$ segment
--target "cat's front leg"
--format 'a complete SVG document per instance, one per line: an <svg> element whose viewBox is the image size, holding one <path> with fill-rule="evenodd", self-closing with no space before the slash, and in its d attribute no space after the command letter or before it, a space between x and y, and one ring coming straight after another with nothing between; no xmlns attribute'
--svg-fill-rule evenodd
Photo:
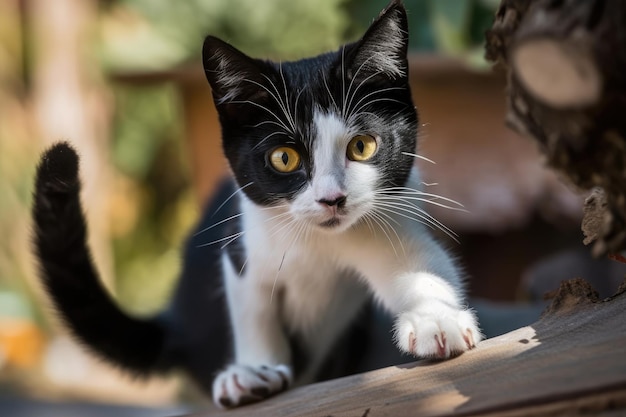
<svg viewBox="0 0 626 417"><path fill-rule="evenodd" d="M420 240L405 240L402 254L379 248L372 252L379 255L371 258L371 263L367 269L374 292L390 311L396 314L394 329L394 340L401 351L420 357L445 359L459 354L474 347L482 338L475 314L467 307L458 270L447 252L425 233L416 233Z"/></svg>
<svg viewBox="0 0 626 417"><path fill-rule="evenodd" d="M474 347L482 338L475 315L472 311L462 304L456 289L445 280L435 274L427 272L416 272L397 277L397 285L406 288L406 293L399 298L405 298L401 303L404 307L397 317L394 328L394 338L397 345L400 350L418 357L444 359L455 356Z"/></svg>
<svg viewBox="0 0 626 417"><path fill-rule="evenodd" d="M250 267L246 276L239 276L226 264L225 271L225 284L234 341L235 361L218 374L213 383L213 399L217 406L228 408L259 401L285 390L293 383L293 371L290 364L291 358L289 343L282 327L282 321L279 316L279 300L272 300L271 286L260 278L263 274Z"/></svg>
<svg viewBox="0 0 626 417"><path fill-rule="evenodd" d="M271 366L267 365L247 365L234 363L230 365L224 370L219 373L213 383L213 399L216 405L226 408L235 407L251 403L260 401L285 390L289 387L292 381L292 371L290 367L284 364Z"/></svg>

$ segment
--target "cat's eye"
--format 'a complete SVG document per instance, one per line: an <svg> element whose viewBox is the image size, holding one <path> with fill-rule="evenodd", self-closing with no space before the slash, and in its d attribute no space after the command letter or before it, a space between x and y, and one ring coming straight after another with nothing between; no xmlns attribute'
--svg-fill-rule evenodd
<svg viewBox="0 0 626 417"><path fill-rule="evenodd" d="M367 135L358 135L351 139L348 145L346 153L347 157L351 160L360 162L369 160L375 153L377 149L377 142L375 138L371 136Z"/></svg>
<svg viewBox="0 0 626 417"><path fill-rule="evenodd" d="M294 149L290 147L282 146L284 147L279 147L272 150L269 156L269 161L273 168L282 173L287 173L292 172L296 170L300 167L301 161L299 153Z"/></svg>

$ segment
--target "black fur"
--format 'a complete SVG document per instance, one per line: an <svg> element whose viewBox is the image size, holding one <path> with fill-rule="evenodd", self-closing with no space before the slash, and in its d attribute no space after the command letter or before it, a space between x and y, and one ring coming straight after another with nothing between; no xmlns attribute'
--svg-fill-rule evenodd
<svg viewBox="0 0 626 417"><path fill-rule="evenodd" d="M87 346L114 362L141 373L154 370L167 370L173 360L166 348L167 341L164 329L158 319L134 319L121 312L101 284L86 243L87 229L80 202L80 182L78 176L78 157L73 149L65 142L54 146L43 155L37 171L35 198L33 212L35 224L35 250L39 260L43 282L62 318L77 337Z"/></svg>
<svg viewBox="0 0 626 417"><path fill-rule="evenodd" d="M59 314L77 339L101 357L139 375L182 368L208 393L215 372L227 362L231 348L226 305L221 283L220 245L202 245L233 234L239 222L219 222L237 213L237 186L254 202L264 205L295 196L311 177L316 165L310 155L316 132L311 122L315 105L329 112L342 99L346 87L354 78L354 85L363 85L354 100L362 100L369 115L360 117L358 122L366 131L377 132L386 143L369 163L381 165L385 185L404 185L413 162L412 158L396 158L390 167L388 161L400 151L414 152L417 118L408 82L406 13L399 1L393 0L380 19L375 21L362 39L335 52L281 65L248 57L223 41L209 36L204 43L203 59L208 80L211 84L222 128L224 151L233 171L237 185L231 181L225 182L205 210L196 232L187 240L182 274L168 310L153 317L135 318L124 312L102 286L87 246L87 228L81 206L77 154L67 143L59 143L43 154L37 171L33 215L35 227L34 248L39 261L42 280ZM300 150L303 160L302 168L290 174L279 173L268 167L266 155L273 147L288 144ZM366 65L372 46L385 40L396 35L399 46L392 53L398 64L399 74L380 72ZM288 103L298 122L294 129L278 128L275 122L288 123L274 118L263 107L283 118L282 111L270 93L274 91L268 79L276 86L287 90ZM325 373L334 377L362 367L345 368L346 364L358 362L354 349L346 347L344 357L335 352L333 359L344 370ZM244 247L230 244L228 254L234 266L244 267ZM228 74L239 74L249 80L236 86L229 85L219 76L225 64ZM291 335L294 350L298 352L298 335ZM390 33L391 23L398 25L403 30ZM366 336L350 337L350 341L365 340ZM377 91L376 96L366 97L371 91ZM363 327L358 327L358 334L363 335Z"/></svg>

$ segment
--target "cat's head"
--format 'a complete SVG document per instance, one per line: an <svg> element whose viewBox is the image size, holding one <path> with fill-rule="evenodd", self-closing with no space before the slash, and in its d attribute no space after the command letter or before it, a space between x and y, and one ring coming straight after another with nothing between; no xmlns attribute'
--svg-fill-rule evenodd
<svg viewBox="0 0 626 417"><path fill-rule="evenodd" d="M417 131L417 116L409 88L407 55L408 33L406 12L400 1L393 0L381 13L360 40L342 47L338 51L294 62L277 63L250 58L230 45L214 37L206 37L203 50L203 60L207 78L211 86L222 129L223 149L239 185L250 199L261 206L284 205L296 219L328 231L342 231L356 223L374 208L377 192L381 189L404 185L414 160L404 154L415 152Z"/></svg>

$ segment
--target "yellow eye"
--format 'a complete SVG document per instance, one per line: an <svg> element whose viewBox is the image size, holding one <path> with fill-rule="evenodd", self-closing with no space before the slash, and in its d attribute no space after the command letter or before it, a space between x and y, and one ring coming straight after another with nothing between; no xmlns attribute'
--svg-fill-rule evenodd
<svg viewBox="0 0 626 417"><path fill-rule="evenodd" d="M278 147L271 152L269 157L269 161L273 167L278 171L282 173L287 173L292 172L299 168L301 159L300 156L296 150L290 147Z"/></svg>
<svg viewBox="0 0 626 417"><path fill-rule="evenodd" d="M377 149L377 144L376 139L371 136L367 135L357 135L349 142L346 153L348 158L353 161L366 161L370 159L375 153Z"/></svg>

